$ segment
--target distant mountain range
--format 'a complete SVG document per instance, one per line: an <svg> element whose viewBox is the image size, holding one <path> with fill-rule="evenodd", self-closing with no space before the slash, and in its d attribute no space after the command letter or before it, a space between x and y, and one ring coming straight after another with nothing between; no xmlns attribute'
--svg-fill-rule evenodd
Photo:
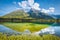
<svg viewBox="0 0 60 40"><path fill-rule="evenodd" d="M50 15L56 18L54 19L60 19L60 15Z"/></svg>
<svg viewBox="0 0 60 40"><path fill-rule="evenodd" d="M47 13L43 13L38 10L31 9L29 12L25 12L22 10L17 10L7 14L1 17L6 18L26 18L30 19L31 18L44 19L54 19L54 17L59 18L60 18L60 16L56 15L50 15Z"/></svg>

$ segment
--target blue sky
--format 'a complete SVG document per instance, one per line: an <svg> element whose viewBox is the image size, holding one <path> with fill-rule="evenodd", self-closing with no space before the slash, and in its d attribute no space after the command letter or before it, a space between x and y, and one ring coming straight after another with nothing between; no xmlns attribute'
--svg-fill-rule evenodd
<svg viewBox="0 0 60 40"><path fill-rule="evenodd" d="M0 0L0 16L2 16L7 14L21 7L18 5L18 2L25 1L25 0ZM39 6L41 9L45 9L48 10L51 7L55 8L54 10L55 10L54 13L49 13L49 14L60 15L60 0L34 0L35 2L34 3L38 3L39 4ZM27 1L27 0L26 1Z"/></svg>

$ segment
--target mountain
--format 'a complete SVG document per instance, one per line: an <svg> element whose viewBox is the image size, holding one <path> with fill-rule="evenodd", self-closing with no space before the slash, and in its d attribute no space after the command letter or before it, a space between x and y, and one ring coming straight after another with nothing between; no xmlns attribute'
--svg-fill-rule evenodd
<svg viewBox="0 0 60 40"><path fill-rule="evenodd" d="M54 19L60 19L60 15L53 15L52 16L56 18Z"/></svg>
<svg viewBox="0 0 60 40"><path fill-rule="evenodd" d="M21 10L18 10L14 11L3 16L1 17L6 18L29 18L29 14Z"/></svg>
<svg viewBox="0 0 60 40"><path fill-rule="evenodd" d="M29 12L25 12L22 10L17 10L7 14L8 15L4 15L3 18L36 18L41 19L39 18L46 19L52 19L54 18L45 13L43 13L38 10L31 9Z"/></svg>
<svg viewBox="0 0 60 40"><path fill-rule="evenodd" d="M33 9L28 12L31 17L33 18L37 18L48 19L54 19L52 16L47 13L43 13L38 10L35 10Z"/></svg>

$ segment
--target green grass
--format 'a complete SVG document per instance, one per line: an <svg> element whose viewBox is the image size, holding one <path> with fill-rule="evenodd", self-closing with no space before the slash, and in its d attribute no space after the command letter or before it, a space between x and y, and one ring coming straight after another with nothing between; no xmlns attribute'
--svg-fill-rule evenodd
<svg viewBox="0 0 60 40"><path fill-rule="evenodd" d="M41 37L42 36L30 35L13 35L9 36L1 34L0 35L0 40L60 40L60 37L59 37L52 35L44 35Z"/></svg>
<svg viewBox="0 0 60 40"><path fill-rule="evenodd" d="M31 31L31 32L35 32L40 30L49 26L48 24L42 24L30 23L3 23L3 25L7 26L7 27L12 29L16 31L22 32L27 29Z"/></svg>

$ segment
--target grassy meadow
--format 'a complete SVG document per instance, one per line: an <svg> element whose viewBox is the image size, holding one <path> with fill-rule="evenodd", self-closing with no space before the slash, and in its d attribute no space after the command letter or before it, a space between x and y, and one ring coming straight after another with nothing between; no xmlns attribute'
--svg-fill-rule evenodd
<svg viewBox="0 0 60 40"><path fill-rule="evenodd" d="M40 30L49 26L48 24L42 24L30 23L3 23L3 25L5 25L7 27L19 32L22 32L27 29L31 31L31 32L35 32Z"/></svg>
<svg viewBox="0 0 60 40"><path fill-rule="evenodd" d="M0 40L60 40L60 37L59 37L52 35L43 35L43 37L34 35L15 35L17 36L14 35L8 36L1 34L0 35Z"/></svg>

